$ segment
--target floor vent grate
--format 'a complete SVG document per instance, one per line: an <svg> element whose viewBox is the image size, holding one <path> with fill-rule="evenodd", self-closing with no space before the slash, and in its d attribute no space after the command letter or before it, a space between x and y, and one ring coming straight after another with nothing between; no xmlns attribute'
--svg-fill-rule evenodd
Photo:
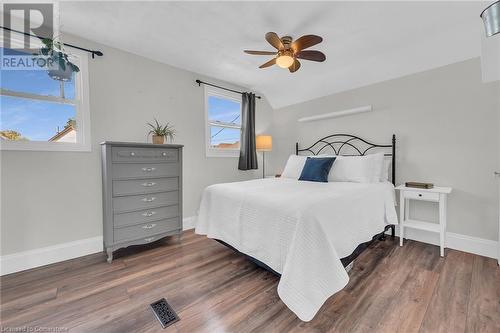
<svg viewBox="0 0 500 333"><path fill-rule="evenodd" d="M179 318L175 312L168 303L165 298L163 298L149 305L154 313L156 317L164 328L179 320Z"/></svg>

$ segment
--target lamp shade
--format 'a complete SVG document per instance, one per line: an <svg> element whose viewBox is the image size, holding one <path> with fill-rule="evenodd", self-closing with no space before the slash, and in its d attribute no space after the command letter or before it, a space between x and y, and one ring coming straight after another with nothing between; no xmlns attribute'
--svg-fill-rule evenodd
<svg viewBox="0 0 500 333"><path fill-rule="evenodd" d="M256 150L261 151L271 151L272 149L272 136L268 135L260 135L256 136Z"/></svg>
<svg viewBox="0 0 500 333"><path fill-rule="evenodd" d="M480 15L483 21L485 27L486 37L490 37L500 32L500 0L493 3L485 9Z"/></svg>

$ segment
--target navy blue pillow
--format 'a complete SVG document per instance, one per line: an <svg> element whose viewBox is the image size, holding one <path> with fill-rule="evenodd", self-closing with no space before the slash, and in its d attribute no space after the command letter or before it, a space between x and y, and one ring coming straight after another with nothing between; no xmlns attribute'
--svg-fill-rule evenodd
<svg viewBox="0 0 500 333"><path fill-rule="evenodd" d="M328 182L328 175L331 168L335 160L335 157L319 158L314 158L308 157L304 166L301 174L299 180L319 182Z"/></svg>

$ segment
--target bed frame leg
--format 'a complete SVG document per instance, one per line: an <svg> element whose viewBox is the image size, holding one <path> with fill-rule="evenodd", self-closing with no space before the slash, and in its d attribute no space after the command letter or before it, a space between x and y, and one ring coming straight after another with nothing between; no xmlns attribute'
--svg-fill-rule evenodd
<svg viewBox="0 0 500 333"><path fill-rule="evenodd" d="M380 234L379 240L384 241L386 238L385 234L390 228L391 230L391 238L394 239L395 237L395 226L393 225L388 225L384 227L384 232Z"/></svg>

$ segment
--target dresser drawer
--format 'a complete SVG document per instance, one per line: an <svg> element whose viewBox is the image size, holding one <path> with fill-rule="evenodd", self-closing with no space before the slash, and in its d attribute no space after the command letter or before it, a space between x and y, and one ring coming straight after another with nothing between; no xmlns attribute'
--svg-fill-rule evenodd
<svg viewBox="0 0 500 333"><path fill-rule="evenodd" d="M180 215L179 206L174 204L173 206L154 208L143 210L125 213L114 214L114 227L119 227L138 224L143 223L164 219L176 217Z"/></svg>
<svg viewBox="0 0 500 333"><path fill-rule="evenodd" d="M430 201L438 202L439 200L439 193L427 192L421 191L423 192L417 191L404 191L404 195L403 193L404 198L409 199L419 200Z"/></svg>
<svg viewBox="0 0 500 333"><path fill-rule="evenodd" d="M141 224L132 226L117 228L114 229L114 241L119 242L145 238L158 234L181 229L181 225L179 216L174 218L168 219Z"/></svg>
<svg viewBox="0 0 500 333"><path fill-rule="evenodd" d="M179 203L179 191L174 191L170 192L158 193L153 194L139 195L119 197L112 198L113 208L113 212L129 212L154 207L158 207L172 205Z"/></svg>
<svg viewBox="0 0 500 333"><path fill-rule="evenodd" d="M178 163L113 163L112 168L113 179L122 179L142 177L172 177L180 175L180 168Z"/></svg>
<svg viewBox="0 0 500 333"><path fill-rule="evenodd" d="M112 147L112 162L137 162L160 161L165 161L174 162L178 161L178 150L171 148L150 148L128 147Z"/></svg>
<svg viewBox="0 0 500 333"><path fill-rule="evenodd" d="M177 190L179 187L179 181L178 177L173 177L169 178L152 178L148 179L128 180L113 180L113 195L117 196L139 194L153 193L171 191Z"/></svg>

